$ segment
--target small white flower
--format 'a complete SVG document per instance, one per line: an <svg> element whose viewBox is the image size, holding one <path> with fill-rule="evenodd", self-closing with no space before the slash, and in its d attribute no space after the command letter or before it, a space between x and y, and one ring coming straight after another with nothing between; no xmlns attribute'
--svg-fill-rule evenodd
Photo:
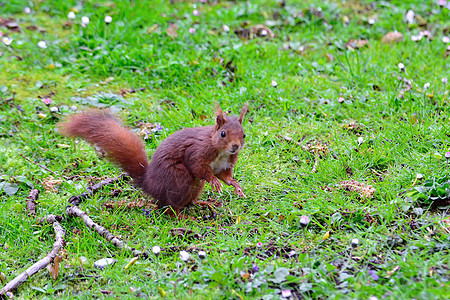
<svg viewBox="0 0 450 300"><path fill-rule="evenodd" d="M268 31L264 29L261 31L261 35L263 36L266 36L268 33Z"/></svg>
<svg viewBox="0 0 450 300"><path fill-rule="evenodd" d="M414 18L415 14L413 10L408 10L408 12L406 14L406 20L408 24L412 24L414 22Z"/></svg>
<svg viewBox="0 0 450 300"><path fill-rule="evenodd" d="M226 32L230 32L230 27L226 25L223 25L223 30Z"/></svg>
<svg viewBox="0 0 450 300"><path fill-rule="evenodd" d="M303 215L302 215L300 219L300 223L302 227L306 227L309 223L310 221L308 217L309 216Z"/></svg>
<svg viewBox="0 0 450 300"><path fill-rule="evenodd" d="M37 45L38 45L39 48L46 49L47 47L46 42L44 41L39 41Z"/></svg>
<svg viewBox="0 0 450 300"><path fill-rule="evenodd" d="M88 25L90 21L88 17L87 16L83 16L81 19L82 23L82 25L86 26L87 25Z"/></svg>
<svg viewBox="0 0 450 300"><path fill-rule="evenodd" d="M51 107L49 108L51 112L58 112L59 111L58 107Z"/></svg>
<svg viewBox="0 0 450 300"><path fill-rule="evenodd" d="M3 37L2 40L3 43L7 46L11 45L11 44L13 40L14 39L11 39L7 37Z"/></svg>
<svg viewBox="0 0 450 300"><path fill-rule="evenodd" d="M199 15L199 11L198 10L194 10L193 13L194 16L198 16Z"/></svg>
<svg viewBox="0 0 450 300"><path fill-rule="evenodd" d="M442 39L443 43L447 43L446 44L450 42L450 38L448 36L444 36Z"/></svg>
<svg viewBox="0 0 450 300"><path fill-rule="evenodd" d="M206 258L206 252L204 251L199 251L198 253L198 257L203 260L204 259Z"/></svg>
<svg viewBox="0 0 450 300"><path fill-rule="evenodd" d="M190 34L194 34L196 31L196 29L194 28L189 28L189 32Z"/></svg>
<svg viewBox="0 0 450 300"><path fill-rule="evenodd" d="M399 63L398 66L398 67L402 72L405 68L405 65L403 63Z"/></svg>
<svg viewBox="0 0 450 300"><path fill-rule="evenodd" d="M277 83L274 79L273 81L272 79L271 84L273 87L277 87L278 84Z"/></svg>
<svg viewBox="0 0 450 300"><path fill-rule="evenodd" d="M419 180L423 178L423 175L421 173L417 173L416 176L417 179Z"/></svg>
<svg viewBox="0 0 450 300"><path fill-rule="evenodd" d="M425 83L423 88L425 89L423 90L427 90L430 86L430 83Z"/></svg>
<svg viewBox="0 0 450 300"><path fill-rule="evenodd" d="M364 141L363 137L358 137L357 141L359 146L360 145L361 145Z"/></svg>
<svg viewBox="0 0 450 300"><path fill-rule="evenodd" d="M282 294L281 294L283 298L288 298L292 296L292 294L291 290L282 290Z"/></svg>
<svg viewBox="0 0 450 300"><path fill-rule="evenodd" d="M415 42L418 41L420 41L422 39L423 35L419 35L421 34L417 35L413 35L411 36L411 40Z"/></svg>
<svg viewBox="0 0 450 300"><path fill-rule="evenodd" d="M351 241L351 245L353 248L357 248L359 243L359 240L355 238L356 239L352 239Z"/></svg>
<svg viewBox="0 0 450 300"><path fill-rule="evenodd" d="M112 22L112 17L110 16L105 16L105 20L104 18L105 23L109 24L110 23Z"/></svg>
<svg viewBox="0 0 450 300"><path fill-rule="evenodd" d="M376 23L374 22L376 22L374 18L370 18L368 21L369 24L372 25Z"/></svg>
<svg viewBox="0 0 450 300"><path fill-rule="evenodd" d="M431 37L431 32L427 30L423 30L425 31L420 31L419 34L426 37Z"/></svg>
<svg viewBox="0 0 450 300"><path fill-rule="evenodd" d="M24 11L26 14L30 14L31 12L31 11L30 7L25 7Z"/></svg>
<svg viewBox="0 0 450 300"><path fill-rule="evenodd" d="M184 251L180 251L180 259L185 262L187 262L190 258L190 254L187 252L183 250Z"/></svg>
<svg viewBox="0 0 450 300"><path fill-rule="evenodd" d="M159 255L161 250L160 246L153 246L152 248L152 252L157 256Z"/></svg>
<svg viewBox="0 0 450 300"><path fill-rule="evenodd" d="M446 77L443 77L445 78L441 78L443 79L441 80L443 84L447 84L448 81Z"/></svg>
<svg viewBox="0 0 450 300"><path fill-rule="evenodd" d="M375 296L371 296L371 298L370 296L368 300L377 300L379 299Z"/></svg>
<svg viewBox="0 0 450 300"><path fill-rule="evenodd" d="M74 12L72 11L70 11L67 16L70 20L74 20L76 16Z"/></svg>

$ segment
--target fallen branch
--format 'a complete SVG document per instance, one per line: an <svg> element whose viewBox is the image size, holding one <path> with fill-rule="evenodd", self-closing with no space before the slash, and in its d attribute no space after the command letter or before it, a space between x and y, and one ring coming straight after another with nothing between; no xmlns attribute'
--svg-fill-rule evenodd
<svg viewBox="0 0 450 300"><path fill-rule="evenodd" d="M108 178L92 186L88 187L87 186L87 191L79 195L71 196L69 199L69 203L73 205L78 205L85 199L92 196L94 194L102 187L116 182L124 179L128 177L124 174L120 175L120 176L112 178Z"/></svg>
<svg viewBox="0 0 450 300"><path fill-rule="evenodd" d="M39 194L39 190L35 189L32 189L30 192L28 197L27 198L27 207L29 212L28 215L31 216L35 217L36 215L36 201L38 198Z"/></svg>
<svg viewBox="0 0 450 300"><path fill-rule="evenodd" d="M49 215L41 219L42 222L52 223L54 228L55 234L55 242L51 251L51 252L16 277L11 281L6 284L0 291L0 297L6 295L11 298L12 294L11 291L15 289L25 282L31 277L39 271L49 265L56 256L62 247L64 242L64 238L65 232L63 228L57 220L59 216Z"/></svg>
<svg viewBox="0 0 450 300"><path fill-rule="evenodd" d="M124 249L132 252L132 255L136 257L137 256L143 255L145 258L148 257L148 253L137 250L133 248L128 245L123 241L115 236L109 231L104 227L96 223L88 216L86 212L82 211L78 206L68 206L65 213L69 216L78 217L82 219L87 227L92 229L96 231L100 235L110 242L116 247L120 249Z"/></svg>

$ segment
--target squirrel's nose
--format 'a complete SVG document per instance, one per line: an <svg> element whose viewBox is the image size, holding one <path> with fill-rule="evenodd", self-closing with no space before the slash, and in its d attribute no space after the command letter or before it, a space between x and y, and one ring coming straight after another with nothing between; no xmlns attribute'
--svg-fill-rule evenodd
<svg viewBox="0 0 450 300"><path fill-rule="evenodd" d="M232 151L235 152L238 150L239 146L240 145L234 144L232 146Z"/></svg>

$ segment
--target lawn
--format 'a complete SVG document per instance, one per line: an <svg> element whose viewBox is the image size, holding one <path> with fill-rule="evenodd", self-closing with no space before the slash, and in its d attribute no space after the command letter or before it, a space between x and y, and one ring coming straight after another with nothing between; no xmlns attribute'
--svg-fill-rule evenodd
<svg viewBox="0 0 450 300"><path fill-rule="evenodd" d="M450 1L340 1L326 0L184 1L0 0L0 275L1 287L51 251L56 236L51 224L38 224L37 219L53 213L64 217L60 223L65 230L63 250L59 252L59 272L42 269L12 293L19 299L42 298L84 299L105 298L241 299L450 299L449 275L450 123L449 112ZM79 219L64 214L70 197L105 179L119 176L122 170L102 157L86 142L61 136L55 126L65 116L92 107L111 109L133 130L141 135L150 156L163 139L181 128L214 125L214 102L219 102L223 110L238 115L243 104L250 103L243 125L247 139L234 172L247 198L236 197L229 186L219 195L207 186L200 199L217 198L225 205L212 209L192 205L183 212L193 219L175 220L157 210L149 197L124 179L106 186L79 205L91 218L136 249L149 252L149 257L134 260L130 251L118 249ZM32 187L40 192L36 207L36 217L30 216L26 201ZM103 258L115 258L115 264L99 270L93 263ZM162 248L158 256L152 251L154 245Z"/></svg>

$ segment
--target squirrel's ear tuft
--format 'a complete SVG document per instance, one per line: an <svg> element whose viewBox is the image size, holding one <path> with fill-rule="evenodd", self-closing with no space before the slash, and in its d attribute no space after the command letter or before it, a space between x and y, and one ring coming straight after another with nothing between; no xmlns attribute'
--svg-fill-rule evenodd
<svg viewBox="0 0 450 300"><path fill-rule="evenodd" d="M248 103L245 103L241 111L239 119L239 121L241 124L243 120L245 115L248 110L248 105L249 107Z"/></svg>
<svg viewBox="0 0 450 300"><path fill-rule="evenodd" d="M225 122L225 118L222 110L219 104L219 103L216 102L215 105L216 123L216 130L218 130Z"/></svg>

